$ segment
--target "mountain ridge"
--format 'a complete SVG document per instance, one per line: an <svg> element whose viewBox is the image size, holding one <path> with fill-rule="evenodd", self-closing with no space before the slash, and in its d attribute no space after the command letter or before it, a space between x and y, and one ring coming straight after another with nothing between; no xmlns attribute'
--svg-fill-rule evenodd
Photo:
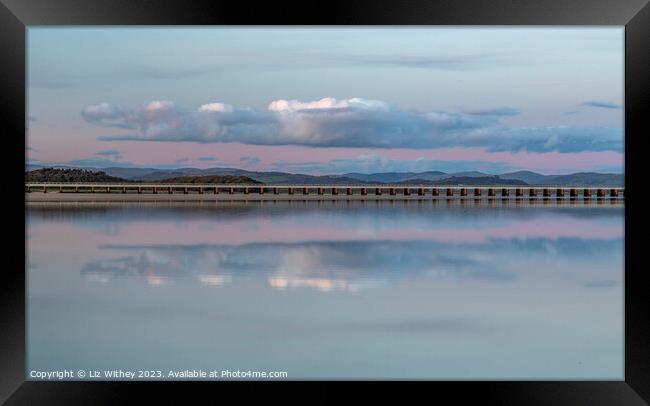
<svg viewBox="0 0 650 406"><path fill-rule="evenodd" d="M526 184L540 186L603 186L622 187L624 183L624 175L613 173L581 172L558 175L546 175L524 170L495 175L476 171L467 171L447 173L440 171L406 172L381 172L366 174L353 172L336 175L313 175L275 171L250 171L242 169L226 167L215 167L203 169L195 168L182 168L168 169L146 168L108 167L104 168L79 168L98 172L105 172L106 175L134 181L157 181L179 177L196 176L243 176L267 184L313 184L334 185L357 184L409 184L414 184L440 181L454 177L466 181L472 177L477 185L486 182L480 178L499 177L502 183L508 184L504 181L520 181ZM63 168L77 168L70 165L28 165L27 169L41 169L46 167Z"/></svg>

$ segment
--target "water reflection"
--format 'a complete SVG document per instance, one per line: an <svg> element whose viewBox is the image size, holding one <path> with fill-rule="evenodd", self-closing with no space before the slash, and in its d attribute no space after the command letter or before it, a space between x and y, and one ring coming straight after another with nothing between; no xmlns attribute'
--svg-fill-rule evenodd
<svg viewBox="0 0 650 406"><path fill-rule="evenodd" d="M241 280L262 279L273 289L311 288L325 292L337 290L357 291L362 289L384 287L405 279L432 278L476 279L498 282L505 282L544 269L544 265L555 258L585 258L589 266L578 276L586 278L585 285L597 283L588 281L602 265L602 261L611 263L611 254L621 247L618 239L601 239L559 238L503 239L490 237L486 241L477 243L444 243L433 241L320 241L296 243L253 243L237 245L101 245L100 250L117 254L115 258L92 260L85 263L81 272L90 281L107 282L120 277L138 278L152 285L173 283L174 279L190 278L207 286L218 287ZM529 266L524 269L506 265L514 261L526 261Z"/></svg>
<svg viewBox="0 0 650 406"><path fill-rule="evenodd" d="M31 212L31 221L42 229L52 227L60 230L60 224L72 224L71 233L87 228L96 232L84 238L100 256L82 264L81 273L90 281L106 283L118 278L135 278L152 285L163 285L189 279L209 287L218 287L253 279L264 281L271 289L286 290L305 288L321 291L354 291L384 287L409 279L428 278L474 279L497 282L506 282L542 271L548 274L564 268L566 260L583 261L580 273L570 275L584 279L584 286L603 284L597 272L621 260L622 212L620 208L535 208L505 209L480 207L432 208L425 205L396 206L385 202L379 209L360 202L342 209L335 202L323 208L323 203L313 202L291 210L295 204L243 204L208 207L179 206L159 209L113 207L85 208L79 212L70 209L45 207ZM518 267L511 265L515 260L527 266ZM609 278L611 284L619 281Z"/></svg>
<svg viewBox="0 0 650 406"><path fill-rule="evenodd" d="M27 211L29 364L32 369L133 368L176 368L287 369L293 378L353 377L370 378L618 378L622 376L623 208L614 206L582 207L578 206L550 207L369 203L248 203L151 207L136 205L28 206Z"/></svg>

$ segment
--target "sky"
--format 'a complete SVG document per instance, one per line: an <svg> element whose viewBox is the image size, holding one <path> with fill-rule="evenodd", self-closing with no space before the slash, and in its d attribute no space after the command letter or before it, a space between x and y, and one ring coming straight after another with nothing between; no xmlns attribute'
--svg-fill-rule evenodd
<svg viewBox="0 0 650 406"><path fill-rule="evenodd" d="M624 161L623 107L624 83L624 27L470 27L141 27L28 27L28 73L27 161L36 164L64 164L89 167L230 167L314 174L327 174L441 170L447 172L475 170L496 174L525 169L547 174L589 171L622 173Z"/></svg>

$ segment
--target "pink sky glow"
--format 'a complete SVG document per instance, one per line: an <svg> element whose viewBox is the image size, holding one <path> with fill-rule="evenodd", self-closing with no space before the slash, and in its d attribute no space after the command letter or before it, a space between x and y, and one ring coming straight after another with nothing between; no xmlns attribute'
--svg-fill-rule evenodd
<svg viewBox="0 0 650 406"><path fill-rule="evenodd" d="M612 151L568 153L550 152L540 153L518 152L489 152L485 148L475 147L468 148L458 147L431 149L398 149L358 148L316 148L300 146L272 146L248 145L237 143L216 143L212 144L188 143L116 141L104 148L122 151L122 157L118 162L129 162L139 165L155 165L175 163L177 159L188 158L179 165L190 167L204 168L211 167L234 167L251 170L272 170L272 164L278 162L293 164L319 162L324 163L339 159L355 159L366 156L374 156L389 160L415 160L420 159L448 161L483 161L487 163L500 163L509 165L515 169L525 169L548 174L595 170L595 166L623 167L624 158L622 153ZM64 162L93 156L98 150L96 145L87 151L81 146L75 149L75 156L70 156L69 147L60 144L61 152L55 147L44 151L38 149L29 156L44 162ZM258 163L242 162L240 157L253 157L259 159ZM213 157L215 160L201 161L200 157Z"/></svg>

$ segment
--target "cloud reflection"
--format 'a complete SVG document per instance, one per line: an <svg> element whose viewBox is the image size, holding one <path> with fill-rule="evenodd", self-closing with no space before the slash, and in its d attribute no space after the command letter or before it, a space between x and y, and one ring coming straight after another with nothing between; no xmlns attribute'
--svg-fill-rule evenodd
<svg viewBox="0 0 650 406"><path fill-rule="evenodd" d="M301 243L257 243L237 245L107 245L98 247L103 251L120 252L120 256L114 259L103 259L86 262L81 272L89 281L106 282L123 277L138 278L152 285L163 285L179 280L191 279L211 288L248 280L259 281L276 290L310 289L325 292L341 291L354 292L393 285L409 279L432 278L485 281L492 283L505 283L526 275L536 269L519 269L516 265L519 260L538 265L541 270L549 258L574 259L597 261L620 244L619 240L546 239L515 240L493 239L485 243L444 243L433 241L316 241Z"/></svg>

